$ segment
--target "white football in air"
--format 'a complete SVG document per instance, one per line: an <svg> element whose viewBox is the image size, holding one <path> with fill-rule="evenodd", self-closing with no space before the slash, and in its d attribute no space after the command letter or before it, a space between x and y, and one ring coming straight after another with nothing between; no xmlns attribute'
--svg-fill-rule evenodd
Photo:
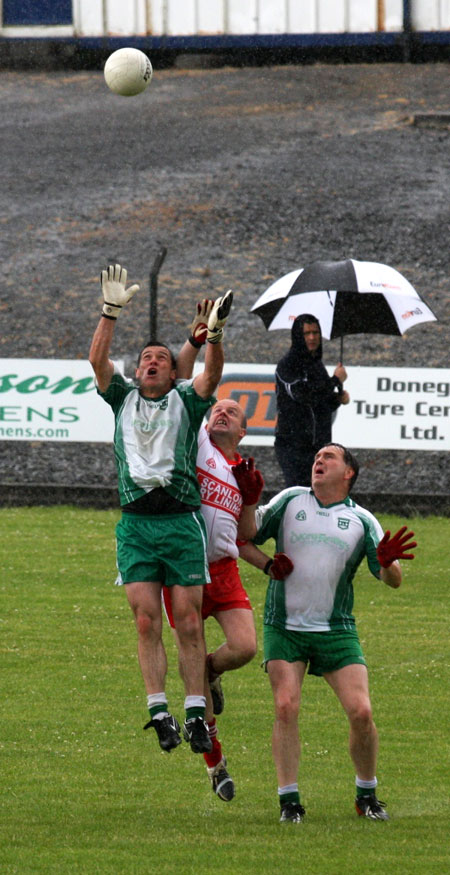
<svg viewBox="0 0 450 875"><path fill-rule="evenodd" d="M117 50L108 57L104 69L104 78L111 91L122 96L134 96L144 91L151 82L153 71L152 65L148 57L140 50L128 47Z"/></svg>

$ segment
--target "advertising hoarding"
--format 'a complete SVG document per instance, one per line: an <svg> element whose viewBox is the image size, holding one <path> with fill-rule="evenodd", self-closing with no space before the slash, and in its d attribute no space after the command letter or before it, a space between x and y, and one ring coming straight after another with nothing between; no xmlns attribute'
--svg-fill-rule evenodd
<svg viewBox="0 0 450 875"><path fill-rule="evenodd" d="M333 426L333 439L350 447L365 448L448 451L450 447L450 370L445 369L370 367L349 367L346 385L351 397L350 403L337 411ZM114 422L110 407L97 395L91 365L85 360L19 359L0 359L0 440L79 442L112 442ZM273 445L276 418L275 364L226 363L217 394L219 398L231 397L243 407L248 420L248 430L243 445ZM195 373L202 369L202 363L197 363ZM116 363L123 371L123 362Z"/></svg>

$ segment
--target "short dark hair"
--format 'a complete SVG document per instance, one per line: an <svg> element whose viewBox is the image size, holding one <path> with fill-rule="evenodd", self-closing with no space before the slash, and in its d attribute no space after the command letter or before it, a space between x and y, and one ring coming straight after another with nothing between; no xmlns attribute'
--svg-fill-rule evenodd
<svg viewBox="0 0 450 875"><path fill-rule="evenodd" d="M136 367L139 367L140 363L141 357L145 349L149 347L161 347L167 349L170 355L172 367L174 369L176 369L177 362L176 358L170 348L164 343L157 340L149 340L141 349L138 356L137 361Z"/></svg>
<svg viewBox="0 0 450 875"><path fill-rule="evenodd" d="M320 324L319 319L315 316L311 314L301 314L301 316L296 318L298 318L303 324L317 324L320 329Z"/></svg>
<svg viewBox="0 0 450 875"><path fill-rule="evenodd" d="M340 448L342 451L345 464L351 468L354 472L352 477L349 482L349 488L348 492L351 491L358 476L359 472L359 465L358 461L351 451L348 448L341 444L336 442L331 442L325 445L328 446L334 446Z"/></svg>
<svg viewBox="0 0 450 875"><path fill-rule="evenodd" d="M308 314L304 313L296 317L292 325L300 326L301 325L303 329L305 324L310 324L317 325L321 335L322 333L320 323L318 318L312 314Z"/></svg>

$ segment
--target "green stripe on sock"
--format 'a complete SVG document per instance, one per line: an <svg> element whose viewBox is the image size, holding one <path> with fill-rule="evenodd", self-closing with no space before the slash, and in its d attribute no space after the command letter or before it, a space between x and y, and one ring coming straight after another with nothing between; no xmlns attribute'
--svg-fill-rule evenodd
<svg viewBox="0 0 450 875"><path fill-rule="evenodd" d="M159 703L152 706L149 708L149 712L152 719L156 714L160 713L164 713L168 711L167 703Z"/></svg>
<svg viewBox="0 0 450 875"><path fill-rule="evenodd" d="M205 707L197 706L199 707L190 707L186 709L186 720L193 718L200 717L204 719L205 717Z"/></svg>
<svg viewBox="0 0 450 875"><path fill-rule="evenodd" d="M375 795L376 788L364 788L357 786L356 789L356 793L357 797L364 796L375 796L376 794Z"/></svg>
<svg viewBox="0 0 450 875"><path fill-rule="evenodd" d="M294 791L292 792L286 793L279 796L280 807L289 802L300 804L300 796L298 791Z"/></svg>

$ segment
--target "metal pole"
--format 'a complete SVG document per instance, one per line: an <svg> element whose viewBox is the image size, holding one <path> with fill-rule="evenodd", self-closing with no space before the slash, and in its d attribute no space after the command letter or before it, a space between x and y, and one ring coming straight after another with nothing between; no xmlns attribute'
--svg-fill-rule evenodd
<svg viewBox="0 0 450 875"><path fill-rule="evenodd" d="M157 340L157 296L158 276L166 255L167 253L167 248L162 245L156 257L150 272L149 282L150 290L150 311L149 316L150 340Z"/></svg>
<svg viewBox="0 0 450 875"><path fill-rule="evenodd" d="M407 64L410 60L411 52L412 30L411 4L411 0L403 0L403 62Z"/></svg>

